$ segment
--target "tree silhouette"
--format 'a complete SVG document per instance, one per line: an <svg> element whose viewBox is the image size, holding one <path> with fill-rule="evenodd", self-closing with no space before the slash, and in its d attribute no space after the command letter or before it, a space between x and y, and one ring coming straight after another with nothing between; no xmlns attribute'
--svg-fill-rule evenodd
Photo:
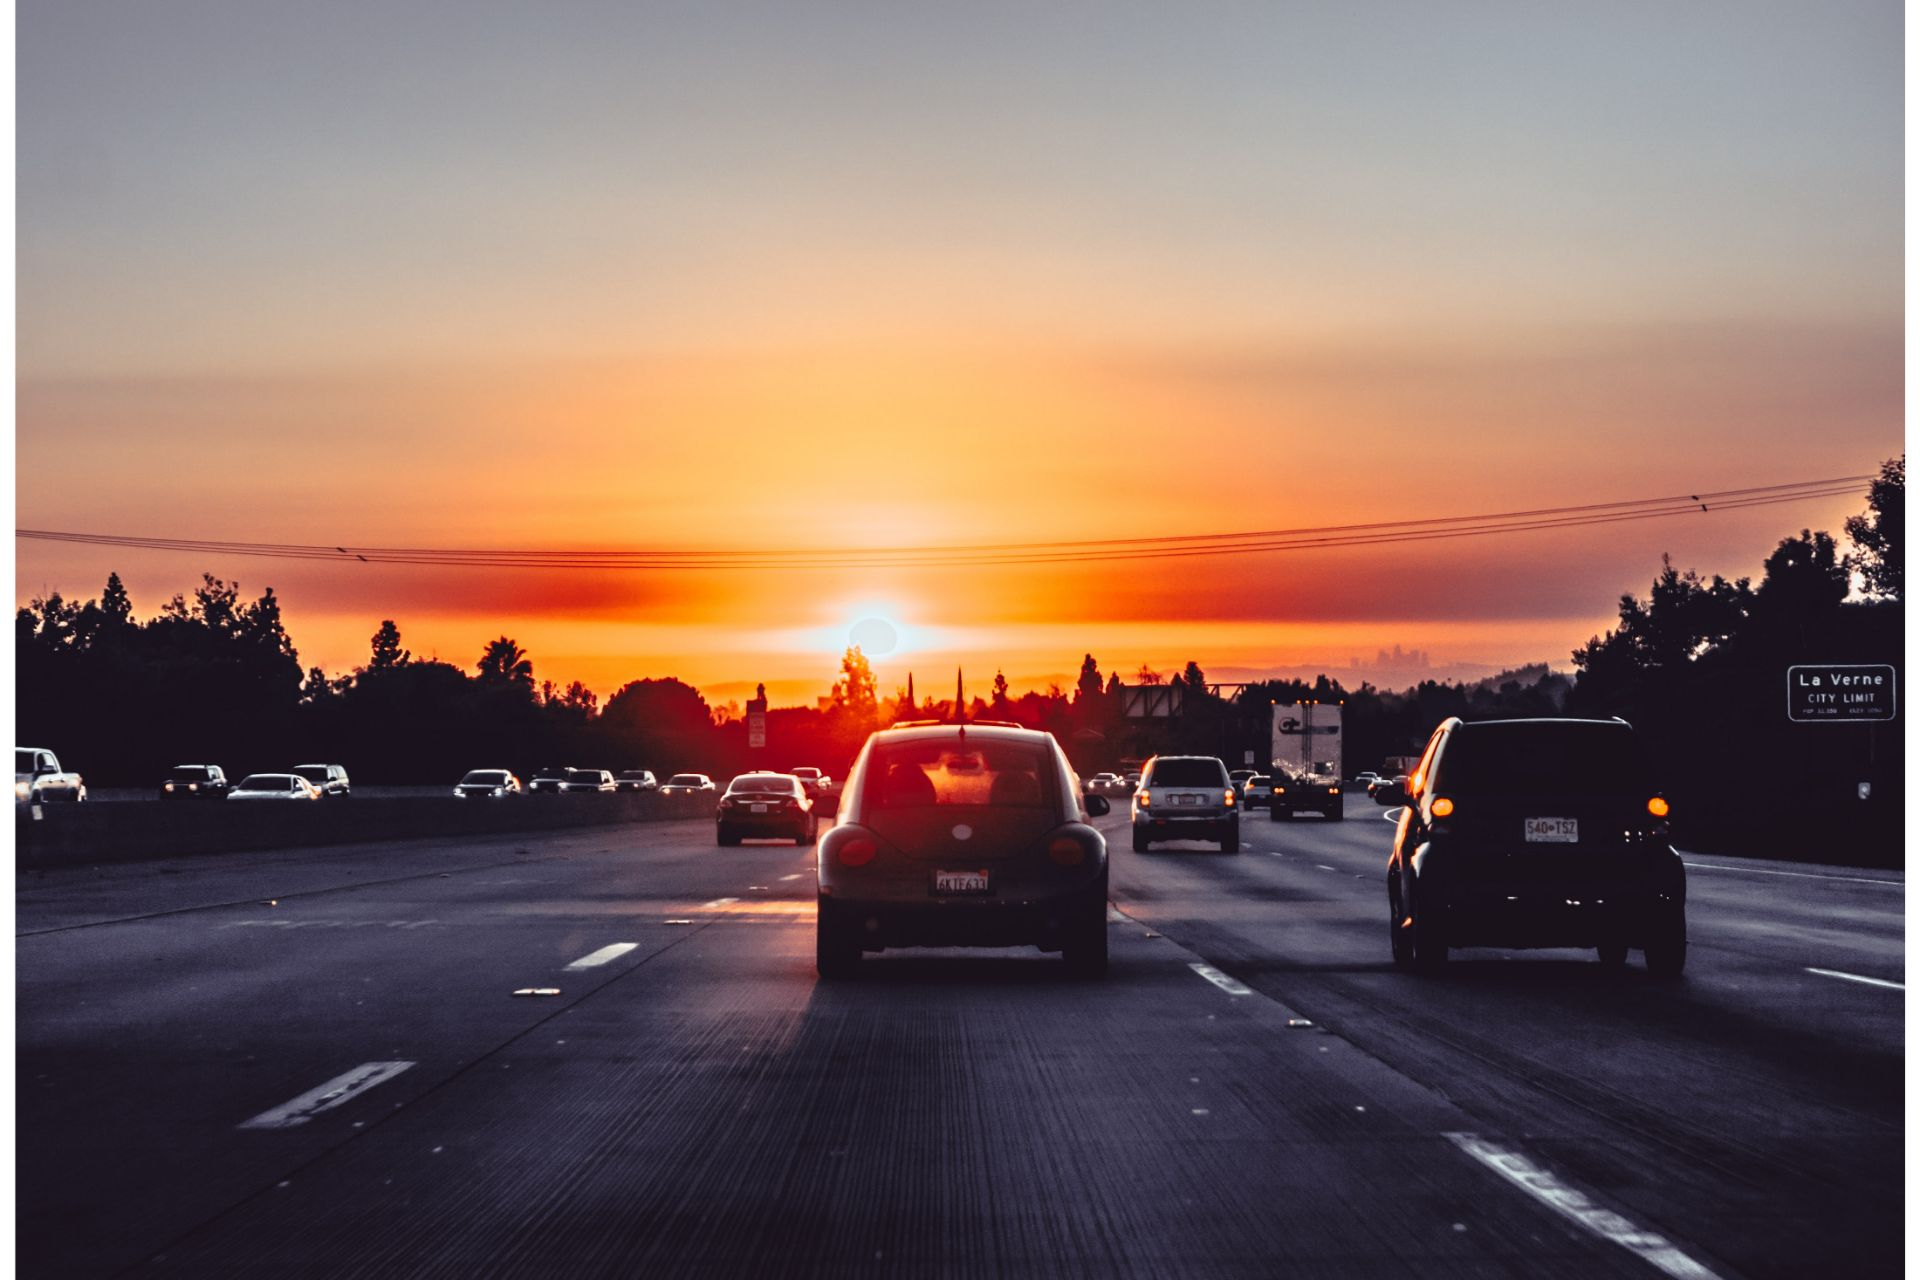
<svg viewBox="0 0 1920 1280"><path fill-rule="evenodd" d="M850 715L857 720L871 720L877 713L877 689L870 663L859 646L854 644L845 651L841 665L842 677L832 688L831 701L834 708Z"/></svg>
<svg viewBox="0 0 1920 1280"><path fill-rule="evenodd" d="M1897 600L1903 598L1904 558L1904 455L1884 462L1879 476L1870 487L1867 500L1870 511L1847 519L1844 531L1858 550L1854 562L1870 594Z"/></svg>
<svg viewBox="0 0 1920 1280"><path fill-rule="evenodd" d="M533 666L531 660L515 641L505 636L501 636L487 645L477 665L480 681L485 684L501 687L517 687L531 695L534 688Z"/></svg>
<svg viewBox="0 0 1920 1280"><path fill-rule="evenodd" d="M381 622L378 629L371 639L371 654L368 671L386 671L405 665L411 658L411 653L401 647L401 634L394 620L386 619Z"/></svg>
<svg viewBox="0 0 1920 1280"><path fill-rule="evenodd" d="M1084 656L1075 689L1074 700L1076 706L1098 701L1103 691L1103 683L1098 665L1093 656L1089 653Z"/></svg>
<svg viewBox="0 0 1920 1280"><path fill-rule="evenodd" d="M1185 667L1182 679L1189 692L1196 694L1205 692L1206 682L1204 673L1197 661L1190 660Z"/></svg>
<svg viewBox="0 0 1920 1280"><path fill-rule="evenodd" d="M991 688L991 706L996 716L1005 717L1009 704L1009 685L1002 671L997 670Z"/></svg>

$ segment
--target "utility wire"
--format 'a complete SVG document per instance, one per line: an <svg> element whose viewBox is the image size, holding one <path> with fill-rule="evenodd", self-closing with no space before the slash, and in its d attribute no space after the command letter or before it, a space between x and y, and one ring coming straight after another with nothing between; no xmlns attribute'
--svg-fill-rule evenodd
<svg viewBox="0 0 1920 1280"><path fill-rule="evenodd" d="M212 555L426 566L624 571L989 566L1124 561L1364 547L1602 525L1676 516L1707 514L1855 494L1875 477L1863 475L1650 498L1475 515L1224 533L1062 541L882 548L553 550L525 548L411 548L299 544L180 538L16 528L21 539Z"/></svg>

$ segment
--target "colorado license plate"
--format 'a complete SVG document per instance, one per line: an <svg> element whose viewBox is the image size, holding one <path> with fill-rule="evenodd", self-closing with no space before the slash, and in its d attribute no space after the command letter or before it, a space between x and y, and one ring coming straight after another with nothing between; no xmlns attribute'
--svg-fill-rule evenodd
<svg viewBox="0 0 1920 1280"><path fill-rule="evenodd" d="M1526 842L1563 843L1578 843L1578 820L1570 818L1538 817L1524 819Z"/></svg>
<svg viewBox="0 0 1920 1280"><path fill-rule="evenodd" d="M933 890L935 894L983 894L989 892L989 878L987 871L957 871L935 870Z"/></svg>

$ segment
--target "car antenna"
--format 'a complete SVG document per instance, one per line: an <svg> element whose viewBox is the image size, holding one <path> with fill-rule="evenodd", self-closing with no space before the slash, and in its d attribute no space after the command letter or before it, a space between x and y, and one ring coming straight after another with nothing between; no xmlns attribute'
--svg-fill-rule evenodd
<svg viewBox="0 0 1920 1280"><path fill-rule="evenodd" d="M963 668L956 666L956 686L955 715L959 728L959 737L964 742L965 714L963 687Z"/></svg>

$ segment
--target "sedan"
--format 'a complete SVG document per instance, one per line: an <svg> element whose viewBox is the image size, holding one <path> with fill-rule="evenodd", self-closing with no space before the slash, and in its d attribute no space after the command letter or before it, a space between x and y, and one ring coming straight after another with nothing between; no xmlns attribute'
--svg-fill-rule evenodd
<svg viewBox="0 0 1920 1280"><path fill-rule="evenodd" d="M1107 971L1107 843L1089 821L1110 811L1105 798L1080 793L1072 767L1052 734L1024 728L953 724L886 729L869 736L845 784L838 823L820 839L816 860L818 891L815 962L823 979L852 976L865 952L902 947L1035 947L1063 954L1071 972L1093 978Z"/></svg>
<svg viewBox="0 0 1920 1280"><path fill-rule="evenodd" d="M739 845L743 838L792 838L797 845L813 844L817 829L812 800L801 780L792 774L755 773L738 776L731 781L717 808L717 843L722 846Z"/></svg>
<svg viewBox="0 0 1920 1280"><path fill-rule="evenodd" d="M617 789L612 775L609 771L596 769L567 768L557 788L563 794L612 793Z"/></svg>
<svg viewBox="0 0 1920 1280"><path fill-rule="evenodd" d="M704 774L683 773L673 775L658 791L663 795L679 795L717 792L718 789L710 777Z"/></svg>
<svg viewBox="0 0 1920 1280"><path fill-rule="evenodd" d="M484 769L469 771L452 790L455 798L496 799L517 796L523 793L519 779L509 771L496 769Z"/></svg>
<svg viewBox="0 0 1920 1280"><path fill-rule="evenodd" d="M268 773L247 775L228 792L228 801L320 801L323 794L308 779L296 774Z"/></svg>

